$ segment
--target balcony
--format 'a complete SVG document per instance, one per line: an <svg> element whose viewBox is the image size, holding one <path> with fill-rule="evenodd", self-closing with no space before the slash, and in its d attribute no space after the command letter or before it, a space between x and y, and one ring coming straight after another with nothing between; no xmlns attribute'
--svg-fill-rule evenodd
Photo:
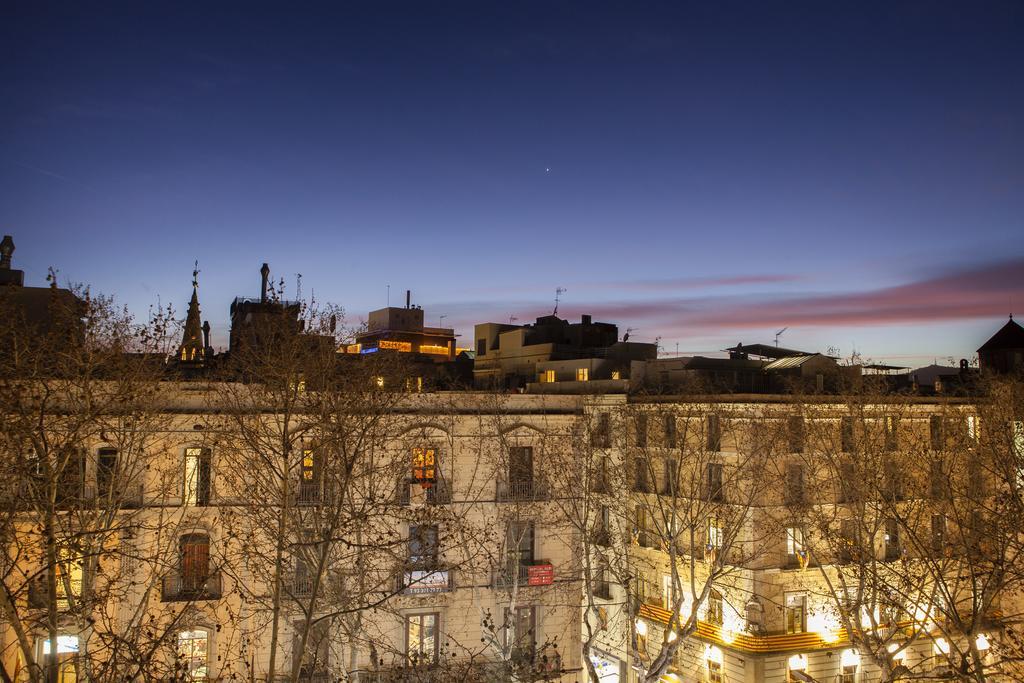
<svg viewBox="0 0 1024 683"><path fill-rule="evenodd" d="M454 573L451 569L437 568L408 568L397 577L397 589L399 593L406 595L418 595L453 591L454 585Z"/></svg>
<svg viewBox="0 0 1024 683"><path fill-rule="evenodd" d="M294 598L306 598L312 596L314 581L312 576L297 576L283 582L283 586L284 592Z"/></svg>
<svg viewBox="0 0 1024 683"><path fill-rule="evenodd" d="M547 486L543 481L534 479L527 480L498 481L496 492L496 501L501 502L519 502L548 500Z"/></svg>
<svg viewBox="0 0 1024 683"><path fill-rule="evenodd" d="M509 567L504 567L494 570L492 584L496 588L504 588L549 585L553 583L553 565L547 561L538 560L530 564L520 564Z"/></svg>
<svg viewBox="0 0 1024 683"><path fill-rule="evenodd" d="M451 489L445 480L439 479L430 486L425 488L421 485L405 480L399 483L397 491L397 504L401 506L410 506L414 500L429 505L443 505L452 503ZM418 489L414 494L413 487Z"/></svg>
<svg viewBox="0 0 1024 683"><path fill-rule="evenodd" d="M636 542L640 547L651 548L655 547L657 534L649 530L643 529L634 530L634 535L636 539Z"/></svg>
<svg viewBox="0 0 1024 683"><path fill-rule="evenodd" d="M320 482L312 481L301 481L297 490L293 491L295 505L302 506L306 506L319 505L323 500L322 489Z"/></svg>
<svg viewBox="0 0 1024 683"><path fill-rule="evenodd" d="M213 572L204 577L184 576L177 574L170 574L161 578L161 602L173 602L207 600L219 599L222 595L222 584L220 572Z"/></svg>
<svg viewBox="0 0 1024 683"><path fill-rule="evenodd" d="M806 567L815 565L809 554L805 551L798 553L794 553L782 552L780 560L780 566L784 569L802 569Z"/></svg>

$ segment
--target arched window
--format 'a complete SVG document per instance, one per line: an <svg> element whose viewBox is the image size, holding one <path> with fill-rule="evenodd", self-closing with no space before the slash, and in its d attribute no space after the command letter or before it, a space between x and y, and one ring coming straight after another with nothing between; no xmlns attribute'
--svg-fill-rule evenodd
<svg viewBox="0 0 1024 683"><path fill-rule="evenodd" d="M174 678L177 680L190 681L206 681L208 674L209 649L210 641L209 632L203 628L193 630L185 630L178 632L176 647L177 669L179 675Z"/></svg>

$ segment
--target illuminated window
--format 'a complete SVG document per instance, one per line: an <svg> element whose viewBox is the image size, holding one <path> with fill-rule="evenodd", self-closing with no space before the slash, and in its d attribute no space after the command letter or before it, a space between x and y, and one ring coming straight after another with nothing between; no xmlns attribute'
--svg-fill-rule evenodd
<svg viewBox="0 0 1024 683"><path fill-rule="evenodd" d="M388 340L381 340L378 344L378 348L383 349L393 350L401 352L411 352L412 346L410 342L404 342Z"/></svg>
<svg viewBox="0 0 1024 683"><path fill-rule="evenodd" d="M448 355L450 350L447 346L422 344L419 349L421 353L427 354Z"/></svg>
<svg viewBox="0 0 1024 683"><path fill-rule="evenodd" d="M578 368L576 371L576 381L589 381L589 368Z"/></svg>
<svg viewBox="0 0 1024 683"><path fill-rule="evenodd" d="M621 372L618 370L613 370L611 373L611 379L614 380L620 380L621 378Z"/></svg>
<svg viewBox="0 0 1024 683"><path fill-rule="evenodd" d="M204 506L209 503L210 495L210 477L211 473L209 449L196 447L185 448L184 473L184 481L183 504L191 506Z"/></svg>
<svg viewBox="0 0 1024 683"><path fill-rule="evenodd" d="M803 530L799 527L786 527L786 542L787 566L798 566L802 568L807 565L807 553Z"/></svg>
<svg viewBox="0 0 1024 683"><path fill-rule="evenodd" d="M802 593L798 594L786 594L785 599L785 624L786 632L790 634L799 633L803 633L806 629L806 596Z"/></svg>
<svg viewBox="0 0 1024 683"><path fill-rule="evenodd" d="M303 481L313 481L315 478L315 464L314 451L308 448L303 450L302 467L302 471L301 473Z"/></svg>
<svg viewBox="0 0 1024 683"><path fill-rule="evenodd" d="M379 388L383 388L385 384L384 376L375 376L373 379L374 385Z"/></svg>
<svg viewBox="0 0 1024 683"><path fill-rule="evenodd" d="M209 646L209 633L204 630L186 630L178 633L176 652L183 681L206 681L208 674Z"/></svg>
<svg viewBox="0 0 1024 683"><path fill-rule="evenodd" d="M425 488L431 487L436 481L436 452L434 448L426 447L418 447L412 449L412 478L413 482Z"/></svg>
<svg viewBox="0 0 1024 683"><path fill-rule="evenodd" d="M58 606L66 606L70 600L79 598L82 592L83 570L82 559L70 547L62 546L57 549L57 561L56 588Z"/></svg>
<svg viewBox="0 0 1024 683"><path fill-rule="evenodd" d="M723 654L720 648L713 646L706 646L705 656L706 672L706 683L723 683Z"/></svg>
<svg viewBox="0 0 1024 683"><path fill-rule="evenodd" d="M840 670L839 683L856 683L857 673L860 663L860 657L856 649L847 649L841 652L840 661Z"/></svg>
<svg viewBox="0 0 1024 683"><path fill-rule="evenodd" d="M556 381L556 374L555 370L544 370L542 377L542 381L549 383Z"/></svg>

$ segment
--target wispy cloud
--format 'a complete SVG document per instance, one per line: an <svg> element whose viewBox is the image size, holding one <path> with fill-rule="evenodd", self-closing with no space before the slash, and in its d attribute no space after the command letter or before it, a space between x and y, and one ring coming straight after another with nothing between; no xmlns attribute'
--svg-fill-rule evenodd
<svg viewBox="0 0 1024 683"><path fill-rule="evenodd" d="M1010 312L1011 302L1024 311L1024 258L1018 258L974 266L951 269L896 286L849 292L805 294L740 294L681 297L639 298L611 302L595 300L564 305L559 314L575 316L586 313L621 326L640 326L649 334L675 335L682 338L703 336L731 330L793 326L825 328L831 327L897 325L916 323L934 323L1003 316ZM551 310L533 302L474 302L452 307L451 323L467 326L486 320L502 321L502 315L516 315L522 323ZM745 276L699 279L682 279L674 282L655 280L647 289L638 282L634 291L659 291L684 288L694 282L750 284L790 282L801 278L781 276Z"/></svg>

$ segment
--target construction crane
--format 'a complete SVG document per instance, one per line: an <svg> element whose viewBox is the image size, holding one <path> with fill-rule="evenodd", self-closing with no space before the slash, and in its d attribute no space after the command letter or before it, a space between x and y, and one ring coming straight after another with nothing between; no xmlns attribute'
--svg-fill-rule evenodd
<svg viewBox="0 0 1024 683"><path fill-rule="evenodd" d="M784 332L788 330L788 326L783 328L775 333L775 346L778 347L779 345L779 338Z"/></svg>

